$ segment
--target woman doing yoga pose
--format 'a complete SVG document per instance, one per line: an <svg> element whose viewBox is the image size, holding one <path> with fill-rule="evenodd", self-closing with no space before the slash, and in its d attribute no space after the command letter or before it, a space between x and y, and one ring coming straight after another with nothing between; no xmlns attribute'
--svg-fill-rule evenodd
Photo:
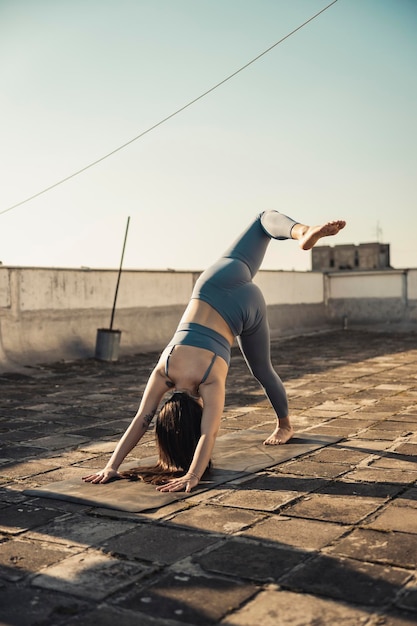
<svg viewBox="0 0 417 626"><path fill-rule="evenodd" d="M86 482L104 483L113 478L138 477L156 484L159 491L189 491L198 484L202 476L210 466L212 453L224 408L226 379L230 362L231 347L235 337L251 372L263 388L277 416L277 425L273 433L263 442L266 446L284 444L294 435L288 412L287 397L283 383L271 364L270 353L270 337L265 301L260 290L252 281L260 266L271 239L296 239L303 250L310 250L321 237L337 234L345 225L345 221L337 220L318 226L306 226L276 211L265 211L258 216L217 262L206 270L197 280L189 303L171 340L162 353L148 380L138 411L117 446L104 470L83 477ZM163 397L170 390L175 391L158 412L156 423L156 437L159 453L157 466L118 472L120 465L146 432Z"/></svg>

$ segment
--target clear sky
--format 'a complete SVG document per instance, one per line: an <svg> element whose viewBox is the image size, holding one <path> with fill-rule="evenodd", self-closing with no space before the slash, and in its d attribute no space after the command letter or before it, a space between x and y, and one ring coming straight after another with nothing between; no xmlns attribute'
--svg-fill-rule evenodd
<svg viewBox="0 0 417 626"><path fill-rule="evenodd" d="M332 243L390 242L393 267L417 267L417 0L339 0L322 15L206 97L100 164L24 205L0 215L0 260L5 265L76 267L118 267L128 215L131 219L124 268L203 269L221 253L257 212L273 207L307 224L341 217L349 224ZM331 1L321 0L0 0L0 212L44 189L132 139L207 90L271 46ZM271 242L264 268L310 270L311 254L300 251L294 242Z"/></svg>

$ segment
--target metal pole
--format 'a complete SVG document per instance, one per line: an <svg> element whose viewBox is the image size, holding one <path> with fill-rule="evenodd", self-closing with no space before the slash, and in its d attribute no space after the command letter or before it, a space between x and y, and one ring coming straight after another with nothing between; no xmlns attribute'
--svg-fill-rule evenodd
<svg viewBox="0 0 417 626"><path fill-rule="evenodd" d="M110 324L110 330L112 330L115 312L119 286L122 269L124 255L129 226L130 216L128 216L124 240L121 258L116 287L113 305Z"/></svg>

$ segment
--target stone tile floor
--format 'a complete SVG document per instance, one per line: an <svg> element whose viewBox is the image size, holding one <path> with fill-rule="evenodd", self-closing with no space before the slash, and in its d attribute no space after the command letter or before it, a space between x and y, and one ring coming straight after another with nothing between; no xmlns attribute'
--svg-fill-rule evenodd
<svg viewBox="0 0 417 626"><path fill-rule="evenodd" d="M141 354L110 363L87 360L32 367L24 374L0 373L0 624L16 626L69 625L167 626L204 625L272 626L365 625L404 626L417 623L417 334L345 330L275 341L272 345L273 361L287 387L295 430L342 436L342 441L273 468L145 514L133 514L23 495L23 489L82 475L91 468L102 467L134 412L157 354ZM247 428L273 430L275 418L256 382L252 380L239 353L234 351L228 382L227 402L220 435ZM127 460L140 459L154 453L153 434L151 430Z"/></svg>

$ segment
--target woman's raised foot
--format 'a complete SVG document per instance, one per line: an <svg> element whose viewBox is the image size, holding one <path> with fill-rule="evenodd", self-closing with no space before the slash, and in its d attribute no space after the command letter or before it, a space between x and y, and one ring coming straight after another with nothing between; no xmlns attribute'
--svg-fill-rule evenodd
<svg viewBox="0 0 417 626"><path fill-rule="evenodd" d="M344 220L334 220L321 225L307 227L303 234L300 238L299 241L300 248L304 250L309 250L316 244L319 239L323 237L336 235L339 231L345 227L346 223Z"/></svg>

